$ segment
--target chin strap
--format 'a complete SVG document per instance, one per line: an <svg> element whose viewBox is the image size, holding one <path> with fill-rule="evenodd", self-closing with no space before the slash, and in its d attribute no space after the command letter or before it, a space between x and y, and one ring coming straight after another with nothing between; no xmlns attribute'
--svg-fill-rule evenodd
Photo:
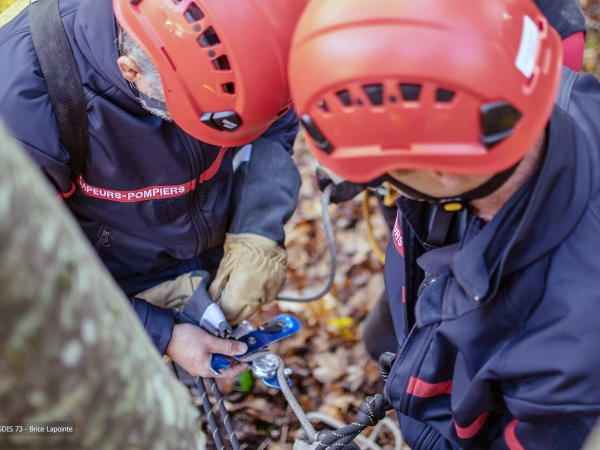
<svg viewBox="0 0 600 450"><path fill-rule="evenodd" d="M452 197L439 198L430 196L412 188L400 182L386 173L382 178L398 189L403 193L416 200L423 201L439 205L447 212L456 212L466 208L471 200L482 198L491 194L504 184L517 168L519 162L502 172L496 174L485 183L477 187L458 196Z"/></svg>
<svg viewBox="0 0 600 450"><path fill-rule="evenodd" d="M159 100L151 97L143 93L138 90L134 83L129 82L130 87L134 94L141 100L143 100L148 107L163 111L168 112L168 109L165 102Z"/></svg>

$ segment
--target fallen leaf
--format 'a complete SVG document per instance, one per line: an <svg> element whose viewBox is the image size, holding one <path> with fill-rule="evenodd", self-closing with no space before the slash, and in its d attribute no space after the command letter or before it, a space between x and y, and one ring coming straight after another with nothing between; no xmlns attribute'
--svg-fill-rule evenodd
<svg viewBox="0 0 600 450"><path fill-rule="evenodd" d="M322 382L333 381L338 379L343 376L346 372L348 364L348 350L343 347L338 347L334 352L330 352L318 354L313 358L313 362L317 365L313 371L313 375L318 381Z"/></svg>

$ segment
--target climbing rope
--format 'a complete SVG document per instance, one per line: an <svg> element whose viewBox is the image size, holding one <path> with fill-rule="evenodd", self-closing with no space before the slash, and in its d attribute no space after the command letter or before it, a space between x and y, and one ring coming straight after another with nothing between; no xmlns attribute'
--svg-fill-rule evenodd
<svg viewBox="0 0 600 450"><path fill-rule="evenodd" d="M369 243L373 252L379 261L383 265L385 262L385 256L384 252L380 249L374 235L372 226L371 221L371 215L369 207L369 198L370 196L369 189L365 189L362 204L362 211L365 222L366 229Z"/></svg>
<svg viewBox="0 0 600 450"><path fill-rule="evenodd" d="M403 444L403 440L402 435L398 426L398 422L387 416L377 424L371 431L367 437L363 434L359 434L354 440L359 445L361 449L368 450L383 450L381 446L377 444L376 440L380 435L383 428L385 428L393 437L394 447L393 445L393 450L402 450ZM329 415L319 411L313 411L306 414L309 420L313 421L317 421L326 425L334 429L340 429L347 425Z"/></svg>
<svg viewBox="0 0 600 450"><path fill-rule="evenodd" d="M297 297L280 295L275 298L279 300L305 303L315 301L320 299L330 291L333 285L336 271L337 262L337 258L334 235L328 208L330 202L331 192L334 185L328 185L323 191L321 202L322 217L324 229L327 240L329 256L330 256L329 274L325 286L318 292L312 295Z"/></svg>
<svg viewBox="0 0 600 450"><path fill-rule="evenodd" d="M374 426L386 417L386 412L392 409L392 405L386 400L384 396L379 393L374 396L369 396L361 403L356 421L325 436L315 450L324 450L331 447L338 448L342 448L351 442L367 427Z"/></svg>
<svg viewBox="0 0 600 450"><path fill-rule="evenodd" d="M392 405L380 393L365 399L360 406L356 421L348 425L340 426L321 440L315 450L325 450L331 448L343 448L358 437L368 427L373 427L386 420L386 412L392 409ZM206 417L208 429L218 449L219 450L226 450L204 382L209 382L210 390L215 398L221 418L233 450L239 450L240 446L228 413L223 402L221 395L214 379L197 377L197 385ZM308 437L312 441L316 441L317 435L309 419L316 418L325 422L331 422L332 418L321 413L313 413L305 414L289 386L283 361L279 356L271 353L279 361L276 373L280 389ZM362 436L358 440L372 449L380 448L373 442L381 427L377 427L368 439ZM396 448L400 448L402 441L401 435L395 426L385 423L395 437ZM269 352L260 351L239 360L250 363ZM380 365L388 365L394 361L391 352L385 361L380 361ZM338 421L333 425L339 425Z"/></svg>
<svg viewBox="0 0 600 450"><path fill-rule="evenodd" d="M316 450L324 450L330 448L342 448L355 439L368 427L376 426L381 421L386 419L386 412L392 409L392 405L380 394L375 394L377 395L368 397L361 403L356 421L351 424L341 427L324 438L323 438ZM310 421L309 415L315 417L315 413L305 414L289 386L287 378L285 374L285 367L283 361L278 355L274 355L277 359L279 363L277 370L277 378L282 392L292 410L298 419L308 438L312 441L316 441L316 433ZM388 424L388 428L390 428L396 439L397 448L401 448L402 440L400 432L395 427ZM241 360L250 363L266 352L259 352ZM373 441L379 429L373 431ZM321 418L330 418L321 414Z"/></svg>
<svg viewBox="0 0 600 450"><path fill-rule="evenodd" d="M219 450L224 450L225 448L215 417L212 410L212 405L208 396L204 383L204 380L201 376L196 378L196 383L202 403L203 408L206 416L208 429L216 445ZM233 431L233 428L229 422L229 415L226 413L223 418L223 412L220 410L222 417L228 432L231 429L230 440L234 450L239 450L239 445ZM208 381L215 384L215 379L209 378ZM212 391L218 391L218 388Z"/></svg>

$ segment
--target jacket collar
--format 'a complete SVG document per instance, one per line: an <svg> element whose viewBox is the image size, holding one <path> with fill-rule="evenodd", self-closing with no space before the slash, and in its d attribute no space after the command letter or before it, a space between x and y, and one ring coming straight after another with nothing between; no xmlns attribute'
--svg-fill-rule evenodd
<svg viewBox="0 0 600 450"><path fill-rule="evenodd" d="M75 17L74 30L77 45L92 68L111 84L138 102L137 98L122 75L117 64L118 56L117 29L116 20L112 8L112 0L81 0Z"/></svg>
<svg viewBox="0 0 600 450"><path fill-rule="evenodd" d="M454 231L461 243L444 252L444 263L440 265L437 260L440 250L425 246L429 252L419 258L419 264L426 273L451 273L459 283L452 289L460 289L465 295L451 295L456 300L453 305L444 305L445 317L460 315L479 306L494 296L498 290L502 277L524 268L539 258L549 253L565 240L578 222L585 209L590 197L590 163L585 148L578 148L575 144L575 133L571 117L557 106L549 123L548 146L543 164L509 200L489 223L471 216L465 230L466 217L461 219ZM418 240L423 244L427 238L433 208L429 205L400 197L398 204L406 221Z"/></svg>
<svg viewBox="0 0 600 450"><path fill-rule="evenodd" d="M502 277L518 271L551 252L567 238L578 222L588 203L590 195L590 162L585 149L576 147L574 128L571 117L557 106L550 119L547 152L542 166L503 207L495 217L483 227L475 221L470 224L461 249L453 259L452 270L456 279L468 295L483 302L496 294Z"/></svg>

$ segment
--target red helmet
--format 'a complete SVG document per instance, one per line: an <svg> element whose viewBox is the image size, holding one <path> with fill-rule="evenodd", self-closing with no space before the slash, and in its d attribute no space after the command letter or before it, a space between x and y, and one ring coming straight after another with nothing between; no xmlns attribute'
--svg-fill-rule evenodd
<svg viewBox="0 0 600 450"><path fill-rule="evenodd" d="M553 108L561 71L562 51L560 37L532 1L518 0L426 0L404 1L376 0L318 0L308 4L299 22L293 39L289 65L290 87L297 110L310 137L309 146L322 164L349 181L366 182L393 170L410 169L428 169L459 174L491 174L501 172L516 164L534 144L546 125Z"/></svg>
<svg viewBox="0 0 600 450"><path fill-rule="evenodd" d="M113 0L113 9L119 24L141 47L153 62L159 72L164 88L167 108L173 119L181 128L198 139L216 145L235 146L244 144L256 138L291 107L291 102L286 74L290 42L295 25L305 5L305 0Z"/></svg>

